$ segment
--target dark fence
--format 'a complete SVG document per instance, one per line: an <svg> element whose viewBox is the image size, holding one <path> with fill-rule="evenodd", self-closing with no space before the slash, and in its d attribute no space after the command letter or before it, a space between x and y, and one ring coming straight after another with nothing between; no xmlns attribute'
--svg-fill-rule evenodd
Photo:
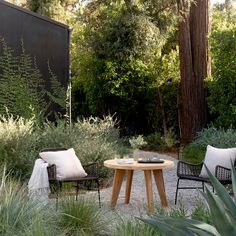
<svg viewBox="0 0 236 236"><path fill-rule="evenodd" d="M21 8L7 2L0 0L0 37L4 39L8 46L12 48L16 56L20 54L22 49L21 41L23 41L26 53L36 60L37 65L47 84L49 78L48 63L49 62L51 70L55 73L58 79L66 89L69 83L69 50L70 32L69 27L65 25L52 20L46 17L41 16L28 10ZM58 109L56 105L52 109ZM2 53L0 47L0 55Z"/></svg>

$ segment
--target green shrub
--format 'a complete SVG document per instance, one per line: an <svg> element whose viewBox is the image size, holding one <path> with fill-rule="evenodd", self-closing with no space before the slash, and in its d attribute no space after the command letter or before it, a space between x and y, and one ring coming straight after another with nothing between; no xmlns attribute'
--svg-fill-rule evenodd
<svg viewBox="0 0 236 236"><path fill-rule="evenodd" d="M4 164L6 161L8 170L11 170L12 174L25 178L29 177L29 174L33 165L36 153L34 151L34 146L37 141L33 133L33 128L34 122L32 119L28 120L21 118L14 119L13 116L3 117L5 116L0 116L0 165Z"/></svg>
<svg viewBox="0 0 236 236"><path fill-rule="evenodd" d="M37 130L37 134L38 140L36 144L38 150L49 147L64 147L68 148L73 147L77 155L83 164L94 162L100 163L100 174L101 178L106 178L111 175L111 171L103 166L103 161L112 158L117 153L120 146L119 143L119 132L117 128L115 128L115 123L110 115L102 119L90 117L90 118L78 120L69 127L64 120L58 120L57 124L49 123L45 124L43 129L39 128Z"/></svg>
<svg viewBox="0 0 236 236"><path fill-rule="evenodd" d="M129 140L130 145L133 149L137 149L141 148L147 144L147 143L144 139L142 135L137 135L139 136L134 137L136 136L131 137Z"/></svg>
<svg viewBox="0 0 236 236"><path fill-rule="evenodd" d="M126 146L122 140L119 142L119 143L117 151L118 156L121 158L123 158L123 157L128 155L129 156L131 155L132 151L129 147Z"/></svg>
<svg viewBox="0 0 236 236"><path fill-rule="evenodd" d="M183 159L192 162L199 162L204 159L205 154L207 145L211 145L218 148L226 148L235 147L236 145L236 130L229 128L231 129L216 128L212 126L211 127L204 129L200 132L197 135L197 136L193 142L185 147L183 151Z"/></svg>
<svg viewBox="0 0 236 236"><path fill-rule="evenodd" d="M170 128L167 132L165 136L164 137L165 146L168 148L172 148L176 145L177 141L176 140L176 136L173 130L173 128Z"/></svg>
<svg viewBox="0 0 236 236"><path fill-rule="evenodd" d="M128 221L124 221L120 224L117 227L112 235L115 236L152 236L156 236L161 235L153 229L153 228L146 224L141 223L143 222L139 222L136 220L130 220Z"/></svg>
<svg viewBox="0 0 236 236"><path fill-rule="evenodd" d="M57 120L57 122L56 123L52 123L48 122L43 123L43 126L39 126L35 127L34 133L36 137L37 142L35 144L35 149L40 150L46 148L53 147L51 148L59 147L63 147L67 148L72 147L72 137L70 134L70 130L65 120Z"/></svg>
<svg viewBox="0 0 236 236"><path fill-rule="evenodd" d="M236 32L236 17L235 10L232 6L231 10L231 14L225 10L217 11L215 7L213 12L212 23L212 28L211 33L209 38L211 47L210 47L212 59L212 78L209 78L208 85L209 90L208 103L209 110L213 117L214 125L223 127L227 128L231 126L236 127L236 121L235 117L236 113L236 98L235 94L236 86L236 72L235 68L236 60L236 42L235 38Z"/></svg>
<svg viewBox="0 0 236 236"><path fill-rule="evenodd" d="M167 150L172 148L176 146L177 141L176 140L176 136L172 128L170 128L165 136L161 135L161 133L154 133L146 136L145 139L145 140L147 143L145 146L146 148L154 150Z"/></svg>
<svg viewBox="0 0 236 236"><path fill-rule="evenodd" d="M198 133L196 138L194 142L194 144L199 146L201 147L205 147L209 144L210 145L215 146L219 148L228 148L232 147L236 145L236 130L234 129L229 128L227 129L220 128L216 128L213 126L212 126L205 129L204 129Z"/></svg>
<svg viewBox="0 0 236 236"><path fill-rule="evenodd" d="M95 161L101 163L101 169L100 174L102 178L107 178L111 173L110 169L103 167L103 161L111 158L116 154L120 147L119 136L119 131L115 127L115 123L112 119L112 117L105 117L104 119L92 118L77 121L76 123L72 124L71 128L67 125L65 120L58 120L56 124L47 122L43 124L43 127L36 126L33 119L29 120L21 118L14 119L12 116L7 117L0 116L0 164L7 163L8 170L11 170L16 176L20 176L23 180L29 177L32 171L35 159L41 149L52 147L62 147L69 148L73 147L81 161L84 164Z"/></svg>
<svg viewBox="0 0 236 236"><path fill-rule="evenodd" d="M1 168L1 172L3 173L1 177L0 196L0 235L9 236L15 235L20 236L44 236L57 235L57 231L55 226L56 212L51 207L39 205L39 204L35 202L28 199L27 194L26 188L19 183L12 180L9 176L7 177L3 168Z"/></svg>
<svg viewBox="0 0 236 236"><path fill-rule="evenodd" d="M183 150L182 155L182 159L188 162L193 163L200 163L204 158L206 150L206 147L202 148L196 145L195 146L193 142L192 144L187 145Z"/></svg>
<svg viewBox="0 0 236 236"><path fill-rule="evenodd" d="M59 212L60 210L58 225L61 229L63 231L68 235L72 236L83 235L109 235L108 232L110 231L109 228L111 221L110 217L107 217L106 212L100 208L99 209L98 203L92 200L87 200L81 197L76 201L70 198L65 199L59 202Z"/></svg>
<svg viewBox="0 0 236 236"><path fill-rule="evenodd" d="M86 119L81 120L77 120L77 121L73 126L70 133L72 140L71 145L75 150L82 162L83 163L96 162L100 163L100 178L106 178L111 175L111 170L103 166L103 162L108 159L110 159L114 157L116 153L120 151L119 132L117 128L115 128L115 123L110 115L102 119L96 118L91 117Z"/></svg>
<svg viewBox="0 0 236 236"><path fill-rule="evenodd" d="M206 207L204 203L203 202L199 202L196 206L191 214L191 217L192 219L201 221L205 223L212 224L212 220L209 209L207 208Z"/></svg>
<svg viewBox="0 0 236 236"><path fill-rule="evenodd" d="M148 135L144 137L145 141L147 142L146 147L152 149L156 149L160 148L159 149L164 147L164 143L165 144L162 138L162 135L159 133L155 133Z"/></svg>
<svg viewBox="0 0 236 236"><path fill-rule="evenodd" d="M154 213L165 216L178 217L182 218L187 216L188 215L188 211L187 210L184 206L183 202L181 200L180 203L178 207L176 208L167 209L165 208L156 208L156 212Z"/></svg>

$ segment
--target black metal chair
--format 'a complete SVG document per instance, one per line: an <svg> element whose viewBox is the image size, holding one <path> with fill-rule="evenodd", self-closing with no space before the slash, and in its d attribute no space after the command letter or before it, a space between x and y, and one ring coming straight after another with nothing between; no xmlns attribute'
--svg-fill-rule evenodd
<svg viewBox="0 0 236 236"><path fill-rule="evenodd" d="M224 185L232 184L231 171L231 169L218 165L216 167L215 174L216 178ZM235 167L235 164L234 165Z"/></svg>
<svg viewBox="0 0 236 236"><path fill-rule="evenodd" d="M70 182L72 182L76 184L74 187L76 188L76 200L78 199L79 189L84 187L88 190L92 190L96 185L96 189L98 193L98 196L99 206L101 206L100 190L99 175L99 167L98 163L92 163L88 164L82 165L84 169L88 176L76 178L63 180L58 180L56 177L56 165L52 165L47 167L51 192L56 192L57 197L56 197L58 202L58 190L62 191L62 187L63 183ZM59 151L68 150L65 148L49 148L41 150L41 152L54 151Z"/></svg>
<svg viewBox="0 0 236 236"><path fill-rule="evenodd" d="M177 177L178 177L176 190L175 199L175 204L177 203L178 191L180 189L202 189L204 192L204 186L205 182L210 184L210 180L207 178L201 177L200 175L203 164L203 162L202 162L198 164L193 164L182 161L178 161L177 168ZM218 180L224 185L230 184L232 183L231 178L231 170L222 166L218 165L217 164L215 171L215 175ZM194 181L201 182L201 186L196 186L198 187L192 186L184 186L179 187L179 184L180 180L190 180Z"/></svg>

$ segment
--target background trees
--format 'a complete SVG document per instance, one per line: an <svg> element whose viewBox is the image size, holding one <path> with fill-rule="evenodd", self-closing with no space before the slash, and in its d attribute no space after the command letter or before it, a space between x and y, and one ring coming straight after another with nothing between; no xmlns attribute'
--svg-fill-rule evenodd
<svg viewBox="0 0 236 236"><path fill-rule="evenodd" d="M216 126L226 127L236 127L236 118L235 120L236 112L236 72L235 68L236 64L236 42L235 38L236 34L236 14L235 9L231 8L227 11L225 11L222 5L216 5L213 14L212 28L210 38L211 47L212 63L212 77L208 79L209 91L209 95L208 100L209 110L211 115L211 119Z"/></svg>
<svg viewBox="0 0 236 236"><path fill-rule="evenodd" d="M47 16L54 19L64 23L68 23L69 19L71 15L71 11L74 5L77 1L75 0L24 0L28 3L25 4L29 9L42 15Z"/></svg>
<svg viewBox="0 0 236 236"><path fill-rule="evenodd" d="M87 111L87 113L99 115L103 115L107 113L116 114L120 121L120 126L125 133L142 133L164 131L176 124L177 108L177 103L175 91L177 87L176 81L178 80L178 60L175 56L176 44L171 43L171 36L174 35L175 29L172 24L175 16L171 16L169 12L164 13L159 13L159 17L155 23L144 12L142 8L136 9L140 6L132 6L125 4L114 3L113 5L93 5L87 6L87 10L80 18L86 25L72 42L75 47L77 58L72 62L73 70L78 74L73 78L74 84L80 88L80 95L84 93L85 103L81 104L79 113ZM171 110L167 100L163 101L163 97L168 97L174 111L176 112L170 113L165 110ZM169 20L164 24L164 21L169 16ZM170 114L171 118L167 119L167 114ZM76 90L74 85L74 95ZM172 72L176 70L177 74ZM174 57L168 56L170 54ZM162 93L166 90L165 94Z"/></svg>
<svg viewBox="0 0 236 236"><path fill-rule="evenodd" d="M74 117L94 115L101 116L115 113L120 121L120 126L125 134L161 132L165 135L172 126L177 134L180 126L182 142L190 142L197 132L208 123L212 122L216 125L228 127L235 124L235 66L235 15L230 1L215 7L210 38L212 62L212 77L208 77L209 73L209 60L207 51L208 13L208 1L200 0L191 6L190 15L185 14L190 5L188 1L180 1L183 5L177 5L176 1L142 0L138 1L94 0L89 2L70 0L66 1L54 0L46 1L28 0L28 6L33 10L58 20L69 23L73 28L71 49L71 59L73 100L72 104ZM222 12L226 9L226 13Z"/></svg>

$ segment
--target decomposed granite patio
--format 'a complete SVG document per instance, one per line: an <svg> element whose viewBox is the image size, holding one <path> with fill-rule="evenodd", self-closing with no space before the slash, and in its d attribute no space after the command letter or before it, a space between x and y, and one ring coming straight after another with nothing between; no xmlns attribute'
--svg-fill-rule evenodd
<svg viewBox="0 0 236 236"><path fill-rule="evenodd" d="M179 208L182 206L188 211L191 211L195 207L199 200L204 200L199 190L195 189L179 190L178 201L176 205L174 204L176 187L177 179L176 170L177 164L177 160L169 156L160 154L153 152L140 151L140 156L151 157L157 157L163 159L172 160L175 164L174 168L168 169L164 169L163 172L165 185L165 189L167 197L168 205L168 210ZM147 205L146 190L144 176L143 171L135 171L133 177L133 181L132 185L130 203L126 204L124 203L125 199L125 182L123 182L117 203L117 204L114 210L117 213L122 217L131 217L135 216L146 215L147 211L146 207ZM110 208L110 204L112 189L111 187L101 190L101 198L102 206L108 209ZM153 198L155 207L159 208L161 207L160 200L156 185L153 178L152 180L153 194ZM179 183L186 186L199 186L202 184L197 182L189 181L183 181ZM97 194L95 193L88 193L88 195L93 194Z"/></svg>

